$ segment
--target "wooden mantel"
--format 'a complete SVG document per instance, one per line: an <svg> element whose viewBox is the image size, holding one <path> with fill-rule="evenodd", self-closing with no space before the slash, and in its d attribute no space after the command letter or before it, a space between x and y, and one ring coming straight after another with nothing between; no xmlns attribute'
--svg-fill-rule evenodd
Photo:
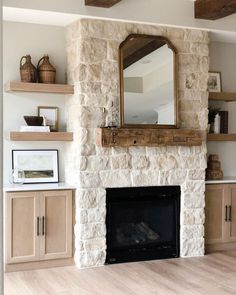
<svg viewBox="0 0 236 295"><path fill-rule="evenodd" d="M85 0L85 5L90 6L94 6L98 7L109 8L113 6L122 0Z"/></svg>
<svg viewBox="0 0 236 295"><path fill-rule="evenodd" d="M105 147L114 147L121 146L125 147L134 146L190 146L200 146L204 140L206 142L206 132L197 130L177 129L158 129L154 128L150 129L144 128L97 128L97 145Z"/></svg>
<svg viewBox="0 0 236 295"><path fill-rule="evenodd" d="M236 13L236 0L196 0L194 4L195 8L195 18L211 20L214 20L222 18L230 15Z"/></svg>

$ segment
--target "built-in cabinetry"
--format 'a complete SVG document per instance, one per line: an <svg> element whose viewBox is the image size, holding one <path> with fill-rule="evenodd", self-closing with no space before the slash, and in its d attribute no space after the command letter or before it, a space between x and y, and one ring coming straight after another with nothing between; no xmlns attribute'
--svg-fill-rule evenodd
<svg viewBox="0 0 236 295"><path fill-rule="evenodd" d="M206 196L205 219L205 229L206 247L206 251L210 252L212 251L219 250L236 249L236 184L206 184Z"/></svg>
<svg viewBox="0 0 236 295"><path fill-rule="evenodd" d="M30 262L54 260L72 257L72 190L51 190L47 191L34 191L6 192L5 197L5 263L8 265Z"/></svg>

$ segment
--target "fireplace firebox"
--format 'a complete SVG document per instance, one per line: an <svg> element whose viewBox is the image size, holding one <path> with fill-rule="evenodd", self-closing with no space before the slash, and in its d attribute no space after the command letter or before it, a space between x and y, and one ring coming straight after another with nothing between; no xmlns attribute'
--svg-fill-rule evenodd
<svg viewBox="0 0 236 295"><path fill-rule="evenodd" d="M179 257L180 229L180 186L159 186L157 187L114 188L106 188L106 201L107 211L106 220L107 234L106 236L107 246L106 264L125 262L170 258Z"/></svg>

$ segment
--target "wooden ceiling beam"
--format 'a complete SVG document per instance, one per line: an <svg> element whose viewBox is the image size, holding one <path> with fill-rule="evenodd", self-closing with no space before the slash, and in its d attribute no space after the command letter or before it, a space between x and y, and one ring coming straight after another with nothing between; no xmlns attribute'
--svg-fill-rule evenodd
<svg viewBox="0 0 236 295"><path fill-rule="evenodd" d="M92 6L105 8L109 8L113 6L122 0L85 0L85 5L88 6Z"/></svg>
<svg viewBox="0 0 236 295"><path fill-rule="evenodd" d="M195 18L201 19L214 20L222 18L230 15L236 13L236 0L196 0L194 6L195 4Z"/></svg>

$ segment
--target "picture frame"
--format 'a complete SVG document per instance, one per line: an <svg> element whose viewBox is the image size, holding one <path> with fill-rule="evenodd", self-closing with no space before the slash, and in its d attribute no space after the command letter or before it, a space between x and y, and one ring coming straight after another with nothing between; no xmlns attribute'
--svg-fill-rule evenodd
<svg viewBox="0 0 236 295"><path fill-rule="evenodd" d="M211 92L221 92L222 90L222 85L221 72L215 71L211 71L209 72L208 83L208 91Z"/></svg>
<svg viewBox="0 0 236 295"><path fill-rule="evenodd" d="M13 173L13 183L18 183L20 179L22 182L22 172L24 175L24 179L23 184L44 183L59 183L59 177L58 150L51 149L43 150L38 150L12 150L12 171L19 171L19 173Z"/></svg>
<svg viewBox="0 0 236 295"><path fill-rule="evenodd" d="M58 130L58 122L59 112L59 108L54 106L38 106L38 116L41 116L45 118L46 122L46 126L49 126L51 132L57 132Z"/></svg>

